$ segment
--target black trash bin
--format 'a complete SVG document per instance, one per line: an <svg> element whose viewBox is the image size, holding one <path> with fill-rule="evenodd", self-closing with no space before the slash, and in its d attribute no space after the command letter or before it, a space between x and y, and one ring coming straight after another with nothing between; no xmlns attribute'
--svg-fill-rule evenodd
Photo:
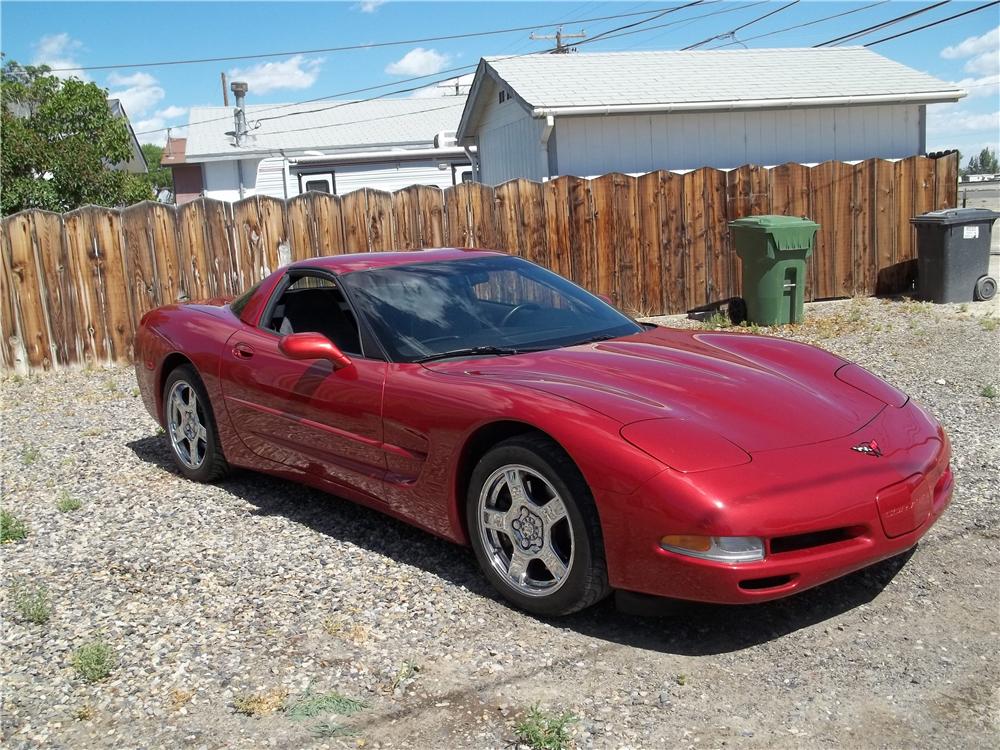
<svg viewBox="0 0 1000 750"><path fill-rule="evenodd" d="M917 291L921 299L941 303L963 302L992 299L997 289L997 281L989 276L989 259L992 225L1000 213L981 208L944 209L926 213L910 219L917 231L918 268Z"/></svg>

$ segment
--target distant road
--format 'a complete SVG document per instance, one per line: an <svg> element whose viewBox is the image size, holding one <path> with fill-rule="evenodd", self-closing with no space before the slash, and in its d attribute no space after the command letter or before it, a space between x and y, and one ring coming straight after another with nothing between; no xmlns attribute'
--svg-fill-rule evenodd
<svg viewBox="0 0 1000 750"><path fill-rule="evenodd" d="M959 183L958 192L958 206L973 208L989 208L1000 212L1000 181L976 183ZM1000 253L1000 219L993 226L991 241L991 253Z"/></svg>

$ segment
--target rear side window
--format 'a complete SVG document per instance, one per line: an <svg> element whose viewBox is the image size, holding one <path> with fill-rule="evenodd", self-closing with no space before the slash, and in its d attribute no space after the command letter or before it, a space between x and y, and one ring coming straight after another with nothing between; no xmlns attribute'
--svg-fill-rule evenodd
<svg viewBox="0 0 1000 750"><path fill-rule="evenodd" d="M261 281L251 287L250 289L230 303L230 310L238 317L241 315L243 310L249 302L251 298L255 295L262 282Z"/></svg>

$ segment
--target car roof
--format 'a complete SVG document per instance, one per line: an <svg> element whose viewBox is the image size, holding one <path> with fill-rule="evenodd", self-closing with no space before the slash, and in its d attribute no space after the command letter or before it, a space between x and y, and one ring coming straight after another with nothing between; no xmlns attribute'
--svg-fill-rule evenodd
<svg viewBox="0 0 1000 750"><path fill-rule="evenodd" d="M499 252L477 249L449 248L433 248L416 251L391 251L348 254L309 258L291 264L290 268L322 268L340 275L380 268L434 262L461 260L470 260L478 258L503 256Z"/></svg>

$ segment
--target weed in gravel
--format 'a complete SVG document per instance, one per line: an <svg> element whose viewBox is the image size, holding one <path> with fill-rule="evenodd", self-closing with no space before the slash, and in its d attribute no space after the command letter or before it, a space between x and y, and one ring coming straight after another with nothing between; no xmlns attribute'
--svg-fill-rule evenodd
<svg viewBox="0 0 1000 750"><path fill-rule="evenodd" d="M314 694L307 691L305 695L284 708L285 714L290 718L298 720L315 717L327 713L334 713L345 716L349 716L364 709L367 705L364 701L348 697L336 692L332 692L321 694Z"/></svg>
<svg viewBox="0 0 1000 750"><path fill-rule="evenodd" d="M1000 325L1000 318L996 318L991 315L983 316L979 321L981 326L984 331L991 332L996 330Z"/></svg>
<svg viewBox="0 0 1000 750"><path fill-rule="evenodd" d="M997 397L1000 393L996 387L990 384L991 385L984 385L980 391L980 395L984 397L989 399L993 399Z"/></svg>
<svg viewBox="0 0 1000 750"><path fill-rule="evenodd" d="M320 738L353 737L357 734L356 730L331 722L323 722L312 727L310 731L315 737Z"/></svg>
<svg viewBox="0 0 1000 750"><path fill-rule="evenodd" d="M112 667L112 655L110 647L101 641L97 640L84 645L75 651L72 658L72 665L84 680L91 683L99 681L110 675Z"/></svg>
<svg viewBox="0 0 1000 750"><path fill-rule="evenodd" d="M47 588L40 584L32 584L22 580L17 580L12 583L11 593L14 606L22 620L36 624L43 624L49 620L52 611Z"/></svg>
<svg viewBox="0 0 1000 750"><path fill-rule="evenodd" d="M516 739L517 743L526 745L533 750L564 750L570 747L571 738L569 731L569 726L577 721L576 717L569 713L554 714L544 711L536 704L531 708L526 716L515 725Z"/></svg>
<svg viewBox="0 0 1000 750"><path fill-rule="evenodd" d="M96 710L89 704L83 704L74 711L73 716L74 720L79 721L88 721L92 719L96 716Z"/></svg>
<svg viewBox="0 0 1000 750"><path fill-rule="evenodd" d="M13 514L6 510L0 510L0 543L6 543L23 540L27 537L28 532L26 524Z"/></svg>
<svg viewBox="0 0 1000 750"><path fill-rule="evenodd" d="M194 692L190 690L175 688L170 691L170 704L172 709L176 711L190 702L194 696Z"/></svg>
<svg viewBox="0 0 1000 750"><path fill-rule="evenodd" d="M21 449L20 457L21 461L24 466L30 466L39 460L41 456L41 452L37 447L31 446L27 446Z"/></svg>
<svg viewBox="0 0 1000 750"><path fill-rule="evenodd" d="M680 686L686 685L687 681L687 676L684 674L679 674L675 676L675 682Z"/></svg>
<svg viewBox="0 0 1000 750"><path fill-rule="evenodd" d="M82 502L74 497L70 496L68 492L62 491L56 505L57 510L61 513L68 513L80 509L82 506Z"/></svg>
<svg viewBox="0 0 1000 750"><path fill-rule="evenodd" d="M703 321L702 322L702 327L709 330L712 330L731 327L732 323L728 316L720 312L716 312L711 316Z"/></svg>
<svg viewBox="0 0 1000 750"><path fill-rule="evenodd" d="M415 680L421 668L413 660L408 660L404 662L395 675L390 685L390 692L395 692L398 690L405 690L407 686Z"/></svg>
<svg viewBox="0 0 1000 750"><path fill-rule="evenodd" d="M324 620L323 625L323 629L327 634L353 643L356 645L361 645L367 640L368 632L364 626L350 621L341 617L331 617Z"/></svg>
<svg viewBox="0 0 1000 750"><path fill-rule="evenodd" d="M236 696L233 701L233 706L236 712L251 717L257 718L271 714L283 709L289 692L282 688L276 688L262 693L246 693Z"/></svg>

